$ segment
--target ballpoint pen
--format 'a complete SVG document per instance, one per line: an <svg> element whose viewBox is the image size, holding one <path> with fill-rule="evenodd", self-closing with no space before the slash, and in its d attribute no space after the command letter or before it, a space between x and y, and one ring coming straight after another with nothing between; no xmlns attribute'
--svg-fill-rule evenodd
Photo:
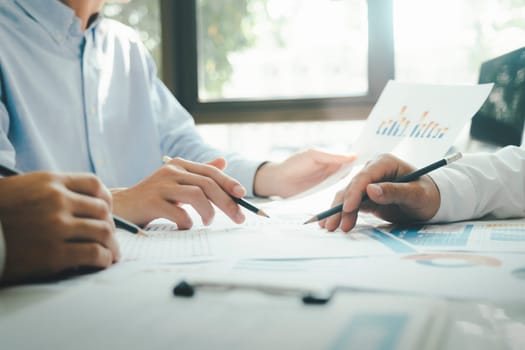
<svg viewBox="0 0 525 350"><path fill-rule="evenodd" d="M400 178L390 181L394 183L404 183L413 181L426 174L434 170L451 163L461 158L463 154L459 153L456 153L444 158L429 165L415 171ZM341 212L343 208L343 204L340 204L330 209L320 213L307 220L304 224L307 224L321 220ZM362 197L362 201L368 200L368 196L366 194Z"/></svg>
<svg viewBox="0 0 525 350"><path fill-rule="evenodd" d="M112 216L116 227L123 229L131 233L136 234L140 233L141 229L136 225L120 217L114 215ZM11 176L20 175L24 174L21 171L8 167L4 165L0 164L0 175L5 176Z"/></svg>
<svg viewBox="0 0 525 350"><path fill-rule="evenodd" d="M258 208L244 199L235 197L231 195L230 196L236 203L250 211L260 216L266 217L269 218L269 216L262 210ZM169 162L172 158L168 156L163 156L163 162L165 163Z"/></svg>

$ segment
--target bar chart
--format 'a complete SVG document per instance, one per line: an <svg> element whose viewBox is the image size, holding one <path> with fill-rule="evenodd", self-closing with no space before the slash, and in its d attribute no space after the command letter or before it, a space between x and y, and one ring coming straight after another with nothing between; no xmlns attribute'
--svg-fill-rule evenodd
<svg viewBox="0 0 525 350"><path fill-rule="evenodd" d="M407 115L408 106L403 106L396 118L384 119L380 121L376 131L376 135L391 137L425 138L426 139L441 139L446 135L449 129L448 128L433 120L428 120L430 112L426 111L422 113L418 121L415 125L411 126L413 123Z"/></svg>

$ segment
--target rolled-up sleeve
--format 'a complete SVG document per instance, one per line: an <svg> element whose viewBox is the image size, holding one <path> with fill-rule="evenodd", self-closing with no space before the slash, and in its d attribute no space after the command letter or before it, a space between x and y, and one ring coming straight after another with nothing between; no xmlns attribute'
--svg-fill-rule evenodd
<svg viewBox="0 0 525 350"><path fill-rule="evenodd" d="M263 160L249 160L235 153L229 152L224 152L212 147L205 142L195 127L193 118L190 114L176 99L162 81L156 77L156 69L152 60L146 52L145 55L149 62L152 88L152 100L154 105L157 127L161 142L161 148L163 153L172 157L179 157L198 162L208 162L221 156L227 160L227 167L224 171L241 183L247 189L247 196L254 196L253 189L255 173L259 167L263 162Z"/></svg>
<svg viewBox="0 0 525 350"><path fill-rule="evenodd" d="M10 125L10 120L8 111L4 102L5 98L5 92L2 88L3 84L3 76L1 68L1 60L0 63L0 164L8 166L15 166L15 151L11 143L8 138L8 134Z"/></svg>

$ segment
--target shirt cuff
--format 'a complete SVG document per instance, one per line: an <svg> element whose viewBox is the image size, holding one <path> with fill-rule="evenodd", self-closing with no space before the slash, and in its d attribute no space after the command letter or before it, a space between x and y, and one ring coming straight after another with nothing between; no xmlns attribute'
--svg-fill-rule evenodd
<svg viewBox="0 0 525 350"><path fill-rule="evenodd" d="M473 218L477 201L476 191L474 185L468 176L461 171L451 167L447 167L436 171L429 175L433 180L437 186L440 193L440 206L436 214L428 222L432 223L458 221L465 220Z"/></svg>
<svg viewBox="0 0 525 350"><path fill-rule="evenodd" d="M249 161L244 159L240 160L229 161L225 172L229 175L233 177L242 184L245 188L247 193L246 194L247 197L254 197L254 183L255 175L258 169L265 161Z"/></svg>
<svg viewBox="0 0 525 350"><path fill-rule="evenodd" d="M3 232L2 227L0 222L0 281L4 271L6 254L5 244Z"/></svg>

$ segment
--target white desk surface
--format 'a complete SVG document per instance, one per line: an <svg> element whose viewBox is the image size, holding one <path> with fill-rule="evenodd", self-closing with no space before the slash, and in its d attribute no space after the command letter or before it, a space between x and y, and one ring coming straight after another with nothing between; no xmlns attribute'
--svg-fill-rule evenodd
<svg viewBox="0 0 525 350"><path fill-rule="evenodd" d="M419 296L355 292L339 292L327 305L303 305L297 295L268 295L259 292L235 290L231 291L199 290L193 298L174 297L171 290L182 274L179 268L164 267L127 275L111 276L111 270L55 284L10 288L0 291L0 337L3 349L210 349L252 348L257 349L355 349L523 349L525 344L525 302L508 304L482 301L459 301Z"/></svg>
<svg viewBox="0 0 525 350"><path fill-rule="evenodd" d="M271 295L251 290L220 291L199 289L193 298L173 297L172 290L177 281L186 276L198 276L201 270L209 272L209 268L221 262L211 261L194 264L182 264L141 266L118 264L109 270L52 283L5 288L0 291L0 348L5 349L218 349L250 348L257 349L449 349L525 349L525 296L520 300L451 299L418 293L352 290L338 291L327 305L302 305L299 295ZM291 281L298 275L291 269L284 276ZM480 288L492 282L480 280ZM454 280L447 288L455 289Z"/></svg>

